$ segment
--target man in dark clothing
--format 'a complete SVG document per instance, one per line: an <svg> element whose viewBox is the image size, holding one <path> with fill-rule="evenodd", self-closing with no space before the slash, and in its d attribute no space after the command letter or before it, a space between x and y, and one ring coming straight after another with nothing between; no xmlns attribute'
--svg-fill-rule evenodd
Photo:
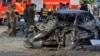
<svg viewBox="0 0 100 56"><path fill-rule="evenodd" d="M60 5L60 8L57 10L65 10L66 9L66 5L62 3L58 4Z"/></svg>
<svg viewBox="0 0 100 56"><path fill-rule="evenodd" d="M87 8L86 4L81 4L81 6L80 10L83 10L88 11L88 6Z"/></svg>
<svg viewBox="0 0 100 56"><path fill-rule="evenodd" d="M35 21L34 23L35 13L35 5L33 4L31 4L28 9L28 28L30 25L34 25Z"/></svg>
<svg viewBox="0 0 100 56"><path fill-rule="evenodd" d="M28 21L28 9L29 5L26 5L26 8L24 10L24 16L23 14L24 18L24 19L26 27L29 25L27 25Z"/></svg>
<svg viewBox="0 0 100 56"><path fill-rule="evenodd" d="M28 16L27 19L28 17L27 22L26 36L24 37L28 37L28 35L27 35L29 31L29 27L31 26L35 26L35 14L36 10L35 12L36 6L35 4L31 4L28 8L28 14L27 12Z"/></svg>

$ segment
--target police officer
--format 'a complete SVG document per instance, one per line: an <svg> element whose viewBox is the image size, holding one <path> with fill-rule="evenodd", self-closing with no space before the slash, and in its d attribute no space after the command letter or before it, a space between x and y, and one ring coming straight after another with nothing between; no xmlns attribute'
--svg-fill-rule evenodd
<svg viewBox="0 0 100 56"><path fill-rule="evenodd" d="M8 22L8 33L9 37L12 37L16 35L16 16L14 11L15 7L16 6L12 4L8 4L8 7L6 11L4 12L7 14Z"/></svg>
<svg viewBox="0 0 100 56"><path fill-rule="evenodd" d="M43 4L43 8L41 8L40 16L39 21L45 21L48 15L48 9L47 9L45 4Z"/></svg>
<svg viewBox="0 0 100 56"><path fill-rule="evenodd" d="M35 18L35 16L36 10L35 12L36 6L35 4L31 4L28 9L28 16L27 25L26 36L24 37L28 37L28 34L27 36L29 28L31 25L34 26L35 26L35 20L34 22Z"/></svg>

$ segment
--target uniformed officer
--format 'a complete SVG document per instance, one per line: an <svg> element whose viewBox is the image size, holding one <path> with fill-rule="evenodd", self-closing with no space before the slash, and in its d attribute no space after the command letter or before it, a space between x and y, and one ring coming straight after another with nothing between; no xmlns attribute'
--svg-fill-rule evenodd
<svg viewBox="0 0 100 56"><path fill-rule="evenodd" d="M8 33L9 37L15 36L16 34L16 16L14 11L15 7L16 6L12 4L8 4L8 7L6 11L4 12L7 14L8 22Z"/></svg>
<svg viewBox="0 0 100 56"><path fill-rule="evenodd" d="M42 9L41 7L41 11L39 21L43 21L46 20L46 19L48 15L48 9L47 9L45 4L44 4Z"/></svg>
<svg viewBox="0 0 100 56"><path fill-rule="evenodd" d="M27 28L26 32L27 32L25 37L28 37L27 33L28 34L29 27L32 26L30 25L35 26L35 15L36 11L35 8L36 10L36 5L35 4L31 4L28 9L28 19L27 24Z"/></svg>
<svg viewBox="0 0 100 56"><path fill-rule="evenodd" d="M83 10L88 11L88 8L86 4L81 4L80 10Z"/></svg>

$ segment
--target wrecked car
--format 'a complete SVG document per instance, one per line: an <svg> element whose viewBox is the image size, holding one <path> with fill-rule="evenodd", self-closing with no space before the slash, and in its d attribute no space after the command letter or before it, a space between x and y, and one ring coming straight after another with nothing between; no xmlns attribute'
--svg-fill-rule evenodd
<svg viewBox="0 0 100 56"><path fill-rule="evenodd" d="M59 10L57 11L51 15L47 17L47 21L42 23L39 25L37 27L39 31L40 32L36 32L36 34L31 38L27 38L29 39L25 40L25 45L26 47L35 48L42 48L44 46L57 46L59 48L65 47L66 48L71 48L75 47L86 40L86 42L89 42L89 39L97 39L99 36L99 31L97 25L96 27L96 22L93 15L86 11L78 10Z"/></svg>

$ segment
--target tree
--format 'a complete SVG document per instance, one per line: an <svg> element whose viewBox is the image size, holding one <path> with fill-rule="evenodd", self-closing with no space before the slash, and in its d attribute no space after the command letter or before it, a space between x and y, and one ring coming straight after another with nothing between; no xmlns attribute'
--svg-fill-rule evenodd
<svg viewBox="0 0 100 56"><path fill-rule="evenodd" d="M95 0L88 0L88 3L91 4L95 3Z"/></svg>
<svg viewBox="0 0 100 56"><path fill-rule="evenodd" d="M95 0L82 0L83 3L86 2L89 4L91 4L95 3Z"/></svg>

